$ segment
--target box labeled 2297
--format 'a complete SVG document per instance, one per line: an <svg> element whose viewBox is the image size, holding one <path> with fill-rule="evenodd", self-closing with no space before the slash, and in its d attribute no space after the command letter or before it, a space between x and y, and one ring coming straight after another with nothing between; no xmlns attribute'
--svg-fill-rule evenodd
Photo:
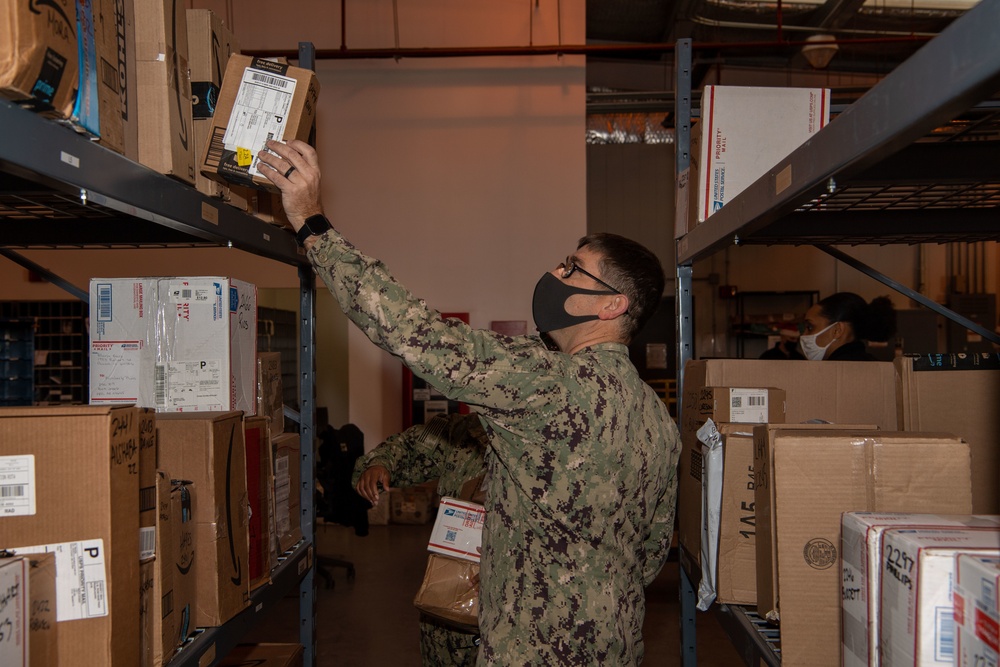
<svg viewBox="0 0 1000 667"><path fill-rule="evenodd" d="M213 179L278 192L277 188L259 171L258 153L264 149L267 140L286 141L293 139L308 141L315 117L319 86L315 73L309 70L258 58L235 54L230 57L215 113L210 138L202 153L199 167L203 175Z"/></svg>

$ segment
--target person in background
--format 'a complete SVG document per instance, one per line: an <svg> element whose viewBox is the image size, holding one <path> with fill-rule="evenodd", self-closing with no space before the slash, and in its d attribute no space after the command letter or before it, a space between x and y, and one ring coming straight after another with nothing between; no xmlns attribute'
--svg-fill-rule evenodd
<svg viewBox="0 0 1000 667"><path fill-rule="evenodd" d="M887 342L896 332L896 312L889 297L878 297L868 303L855 293L839 292L823 299L809 309L805 316L799 345L808 360L871 361L877 360L866 350L865 341Z"/></svg>
<svg viewBox="0 0 1000 667"><path fill-rule="evenodd" d="M801 360L805 359L799 348L799 330L793 325L783 325L779 330L779 341L771 348L762 353L759 358L767 360Z"/></svg>
<svg viewBox="0 0 1000 667"><path fill-rule="evenodd" d="M380 490L415 485L434 480L438 481L438 495L483 503L481 489L485 470L484 456L489 445L488 438L477 413L436 415L425 425L417 425L389 438L356 462L352 482L359 494L374 506L380 501ZM421 654L423 667L475 667L480 641L478 634L466 632L449 626L425 614L420 614Z"/></svg>
<svg viewBox="0 0 1000 667"><path fill-rule="evenodd" d="M404 288L383 264L354 248L325 218L320 196L320 170L315 149L296 139L285 144L271 141L258 155L263 173L281 190L284 209L315 270L352 321L372 340L447 397L475 407L491 439L487 457L487 498L480 577L479 627L482 641L477 665L574 665L633 666L642 663L645 586L652 582L667 558L674 523L680 438L666 407L629 360L628 344L652 315L662 299L665 277L658 257L642 245L611 233L583 237L567 257L538 280L531 303L539 336L508 336L447 319Z"/></svg>

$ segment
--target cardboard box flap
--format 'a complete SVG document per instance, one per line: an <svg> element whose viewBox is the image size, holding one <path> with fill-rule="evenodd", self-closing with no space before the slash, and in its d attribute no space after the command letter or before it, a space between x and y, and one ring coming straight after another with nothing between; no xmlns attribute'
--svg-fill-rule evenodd
<svg viewBox="0 0 1000 667"><path fill-rule="evenodd" d="M42 415L49 417L97 417L109 415L116 410L126 409L130 407L127 403L112 406L102 405L78 405L52 406L0 407L0 418L19 417L37 418Z"/></svg>

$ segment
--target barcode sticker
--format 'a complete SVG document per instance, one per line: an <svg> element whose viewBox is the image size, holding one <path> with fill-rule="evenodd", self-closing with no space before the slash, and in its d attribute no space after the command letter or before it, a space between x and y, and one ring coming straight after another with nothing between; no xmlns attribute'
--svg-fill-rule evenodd
<svg viewBox="0 0 1000 667"><path fill-rule="evenodd" d="M154 400L156 408L165 408L167 403L166 369L164 364L156 364L154 368Z"/></svg>
<svg viewBox="0 0 1000 667"><path fill-rule="evenodd" d="M35 464L34 455L22 455L18 456L0 456L0 517L21 516L30 516L36 514L36 499Z"/></svg>
<svg viewBox="0 0 1000 667"><path fill-rule="evenodd" d="M108 615L108 592L103 539L90 540L14 548L15 552L21 555L31 553L54 553L56 560L56 608L57 622L77 620Z"/></svg>
<svg viewBox="0 0 1000 667"><path fill-rule="evenodd" d="M951 607L935 607L935 632L937 640L935 642L935 660L939 662L946 662L950 664L953 660L955 653L955 627L953 611Z"/></svg>
<svg viewBox="0 0 1000 667"><path fill-rule="evenodd" d="M282 140L290 111L297 82L292 78L247 68L243 74L223 140L224 149L235 152L241 148L248 150L254 158L248 169L249 175L259 175L257 154L264 150L267 139Z"/></svg>
<svg viewBox="0 0 1000 667"><path fill-rule="evenodd" d="M142 527L140 530L140 562L155 557L156 553L156 548L155 527Z"/></svg>
<svg viewBox="0 0 1000 667"><path fill-rule="evenodd" d="M270 86L280 87L284 90L295 86L295 80L289 78L267 74L252 70L247 70L250 74L252 81Z"/></svg>
<svg viewBox="0 0 1000 667"><path fill-rule="evenodd" d="M101 283L96 285L97 297L97 318L98 322L111 322L113 318L112 299L112 285L109 283Z"/></svg>
<svg viewBox="0 0 1000 667"><path fill-rule="evenodd" d="M746 388L732 388L730 392L730 414L729 421L735 423L766 423L768 419L768 394L767 389Z"/></svg>

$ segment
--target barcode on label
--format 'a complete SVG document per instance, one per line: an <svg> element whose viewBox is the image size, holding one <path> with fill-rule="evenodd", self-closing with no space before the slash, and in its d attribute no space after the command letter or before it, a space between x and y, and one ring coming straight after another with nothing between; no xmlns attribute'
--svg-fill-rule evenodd
<svg viewBox="0 0 1000 667"><path fill-rule="evenodd" d="M284 89L288 87L291 82L289 80L280 78L257 72L253 72L251 75L252 80L256 82Z"/></svg>
<svg viewBox="0 0 1000 667"><path fill-rule="evenodd" d="M992 609L997 608L997 603L996 599L997 593L996 586L994 585L994 581L983 578L981 581L981 596L987 609Z"/></svg>
<svg viewBox="0 0 1000 667"><path fill-rule="evenodd" d="M188 301L192 299L193 293L192 289L181 289L180 294L181 298Z"/></svg>
<svg viewBox="0 0 1000 667"><path fill-rule="evenodd" d="M143 560L154 557L156 553L156 549L155 528L149 527L145 528L140 528L140 559Z"/></svg>
<svg viewBox="0 0 1000 667"><path fill-rule="evenodd" d="M731 407L737 409L742 407L742 396L735 395L731 397Z"/></svg>
<svg viewBox="0 0 1000 667"><path fill-rule="evenodd" d="M955 639L955 625L952 607L937 607L935 610L935 627L937 638L935 645L935 659L940 662L946 661L950 663L954 659Z"/></svg>
<svg viewBox="0 0 1000 667"><path fill-rule="evenodd" d="M166 370L164 365L159 364L154 367L154 401L157 407L166 407Z"/></svg>
<svg viewBox="0 0 1000 667"><path fill-rule="evenodd" d="M112 286L109 284L97 284L97 297L98 301L97 316L98 321L104 322L108 322L112 320Z"/></svg>
<svg viewBox="0 0 1000 667"><path fill-rule="evenodd" d="M225 133L225 128L219 127L214 127L205 163L207 166L217 168L221 162L225 147L224 141Z"/></svg>
<svg viewBox="0 0 1000 667"><path fill-rule="evenodd" d="M144 512L156 509L156 486L146 487L140 488L139 511Z"/></svg>
<svg viewBox="0 0 1000 667"><path fill-rule="evenodd" d="M4 498L23 497L26 493L26 486L22 484L20 485L4 485L0 486L0 497Z"/></svg>
<svg viewBox="0 0 1000 667"><path fill-rule="evenodd" d="M747 405L751 407L763 407L766 403L766 396L747 396Z"/></svg>

